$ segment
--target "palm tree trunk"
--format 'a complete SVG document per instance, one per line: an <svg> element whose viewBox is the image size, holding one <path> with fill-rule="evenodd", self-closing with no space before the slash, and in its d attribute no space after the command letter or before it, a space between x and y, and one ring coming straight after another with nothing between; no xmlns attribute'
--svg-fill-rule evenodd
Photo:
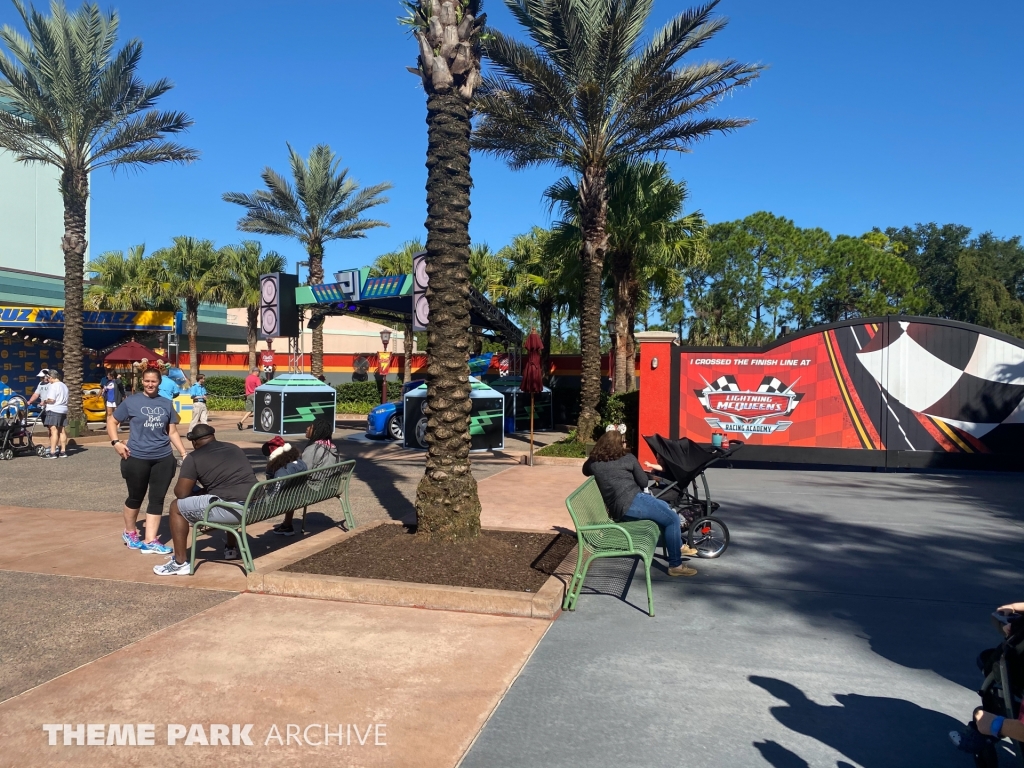
<svg viewBox="0 0 1024 768"><path fill-rule="evenodd" d="M314 322L322 313L319 308L314 307L311 312L311 321L315 326L312 332L310 363L311 362L311 375L318 376L323 373L323 332L322 323ZM322 263L324 250L322 243L310 243L308 250L309 261L308 270L308 280L310 285L323 284L323 268Z"/></svg>
<svg viewBox="0 0 1024 768"><path fill-rule="evenodd" d="M83 360L83 318L84 260L87 247L86 214L89 191L89 181L87 172L78 168L68 168L61 175L61 189L64 202L64 215L65 233L61 242L65 266L64 292L65 296L63 346L63 358L64 380L69 390L68 417L70 423L85 423L82 406Z"/></svg>
<svg viewBox="0 0 1024 768"><path fill-rule="evenodd" d="M540 360L542 375L542 380L545 385L549 385L552 332L553 301L547 297L538 302L538 311L543 349L540 354Z"/></svg>
<svg viewBox="0 0 1024 768"><path fill-rule="evenodd" d="M632 374L629 363L629 355L631 348L629 341L630 331L629 316L635 310L630 299L630 255L623 252L616 252L612 258L614 347L615 353L614 364L613 393L622 393L628 391L630 378Z"/></svg>
<svg viewBox="0 0 1024 768"><path fill-rule="evenodd" d="M190 383L195 383L199 369L199 352L197 348L198 326L198 316L199 302L194 299L186 299L186 328L189 340Z"/></svg>
<svg viewBox="0 0 1024 768"><path fill-rule="evenodd" d="M419 534L448 541L476 537L480 527L480 502L469 459L470 442L469 417L471 409L468 358L471 343L469 305L470 135L470 111L467 101L454 91L429 93L427 105L428 144L427 161L427 271L429 278L427 297L430 314L428 340L427 444L426 472L417 489L416 504Z"/></svg>
<svg viewBox="0 0 1024 768"><path fill-rule="evenodd" d="M599 420L598 407L601 391L601 349L602 279L605 255L607 248L607 181L605 168L587 167L579 184L583 244L581 258L583 273L579 322L581 363L581 407L577 430L580 440L590 441Z"/></svg>
<svg viewBox="0 0 1024 768"><path fill-rule="evenodd" d="M248 370L250 371L256 366L257 354L257 347L258 331L257 327L258 317L258 308L251 306L247 308L247 332L248 354Z"/></svg>
<svg viewBox="0 0 1024 768"><path fill-rule="evenodd" d="M404 334L403 384L408 384L412 379L412 358L414 339L413 325L410 323L405 325Z"/></svg>

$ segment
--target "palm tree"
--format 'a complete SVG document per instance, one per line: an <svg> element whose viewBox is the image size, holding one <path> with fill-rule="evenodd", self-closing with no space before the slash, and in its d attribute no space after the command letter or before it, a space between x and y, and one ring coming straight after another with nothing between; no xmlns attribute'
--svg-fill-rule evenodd
<svg viewBox="0 0 1024 768"><path fill-rule="evenodd" d="M197 346L198 312L201 303L222 301L226 296L225 287L224 256L215 249L212 241L185 236L173 238L173 245L154 254L163 263L162 291L164 296L184 303L186 330L189 340L190 380L194 383L199 370L199 351Z"/></svg>
<svg viewBox="0 0 1024 768"><path fill-rule="evenodd" d="M428 536L450 541L478 535L480 523L480 503L469 460L470 385L467 357L470 350L469 257L471 105L480 80L480 40L485 21L479 0L405 0L406 19L419 45L418 67L409 69L419 75L427 98L427 265L430 321L428 331L428 448L425 474L418 487L416 503L419 530Z"/></svg>
<svg viewBox="0 0 1024 768"><path fill-rule="evenodd" d="M561 259L561 255L549 247L550 231L534 226L529 233L516 235L510 244L498 252L508 266L502 282L503 290L497 296L500 303L514 313L529 309L537 312L543 348L541 355L541 368L546 384L549 377L552 342L552 323L555 312L559 309L569 309L576 303L572 297L578 275L573 273L572 266Z"/></svg>
<svg viewBox="0 0 1024 768"><path fill-rule="evenodd" d="M633 371L635 358L634 327L639 308L649 302L652 290L664 296L676 294L682 289L682 271L707 257L704 219L700 212L681 217L688 192L685 183L672 181L665 163L642 161L636 163L618 163L608 172L607 270L612 298L612 316L614 363L613 392L629 392L635 385ZM583 239L580 225L579 190L570 178L564 176L544 193L561 211L564 219L555 228L552 249L578 254Z"/></svg>
<svg viewBox="0 0 1024 768"><path fill-rule="evenodd" d="M238 223L238 230L245 232L293 237L307 249L309 284L324 283L323 262L325 243L336 240L364 238L368 229L390 226L385 222L360 217L367 209L387 203L389 198L380 196L393 185L387 182L360 189L359 183L349 177L349 168L340 168L340 160L327 144L315 145L306 161L288 144L293 184L269 167L260 174L266 188L251 193L224 193L223 200L245 207L246 212ZM323 330L320 324L312 332L311 371L315 376L323 373ZM321 313L314 307L314 319Z"/></svg>
<svg viewBox="0 0 1024 768"><path fill-rule="evenodd" d="M53 0L49 18L19 0L13 1L29 35L27 39L10 26L3 26L0 37L12 56L0 53L0 100L6 102L0 113L0 148L10 151L18 161L51 165L59 171L64 208L65 233L61 242L65 263L64 362L69 395L69 423L82 425L82 325L85 253L87 248L86 218L90 173L98 168L136 168L164 162L191 162L199 156L196 151L164 139L187 129L193 121L183 112L159 112L153 108L159 98L173 86L164 78L147 85L138 78L143 43L135 38L115 52L119 19L115 11L104 15L94 2L71 14L60 0Z"/></svg>
<svg viewBox="0 0 1024 768"><path fill-rule="evenodd" d="M260 286L259 279L261 275L283 271L286 266L286 258L274 251L262 252L262 246L258 241L246 240L239 245L222 248L224 279L223 292L225 300L231 307L245 307L247 314L248 370L256 366L257 349L258 317L260 302Z"/></svg>
<svg viewBox="0 0 1024 768"><path fill-rule="evenodd" d="M413 256L424 250L421 240L416 239L405 242L398 250L378 256L370 267L369 276L374 277L383 276L406 275L411 274L413 270ZM407 385L412 379L411 365L414 342L414 333L411 321L404 324L404 350L403 383Z"/></svg>
<svg viewBox="0 0 1024 768"><path fill-rule="evenodd" d="M485 50L496 71L486 79L475 105L480 116L473 145L506 160L514 170L547 163L570 170L578 179L583 240L579 257L584 271L579 320L582 362L580 435L590 435L598 421L602 276L607 248L608 170L613 164L671 151L686 151L695 140L750 124L748 119L708 117L704 114L735 88L749 83L760 74L761 66L728 61L681 65L683 57L703 45L727 24L725 18L711 16L717 0L677 15L643 47L640 40L654 0L503 0L531 38L533 47L490 29Z"/></svg>
<svg viewBox="0 0 1024 768"><path fill-rule="evenodd" d="M123 311L144 309L173 311L177 309L176 303L167 300L162 296L160 259L145 255L145 244L140 244L130 248L126 256L122 251L110 251L89 262L87 271L93 276L85 297L85 306L94 310L119 310Z"/></svg>

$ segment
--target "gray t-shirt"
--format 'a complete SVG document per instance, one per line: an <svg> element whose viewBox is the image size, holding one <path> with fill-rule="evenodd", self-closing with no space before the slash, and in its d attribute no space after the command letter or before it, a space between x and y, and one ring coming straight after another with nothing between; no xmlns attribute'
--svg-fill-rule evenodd
<svg viewBox="0 0 1024 768"><path fill-rule="evenodd" d="M250 490L257 481L249 461L242 449L234 444L214 440L189 453L182 462L179 477L196 481L202 486L205 492L216 496L226 501L244 503Z"/></svg>
<svg viewBox="0 0 1024 768"><path fill-rule="evenodd" d="M119 422L129 421L129 438L127 443L131 456L142 459L152 460L159 459L172 455L171 445L168 434L169 425L178 421L172 402L164 397L150 397L143 393L137 393L125 399L114 409L113 416Z"/></svg>

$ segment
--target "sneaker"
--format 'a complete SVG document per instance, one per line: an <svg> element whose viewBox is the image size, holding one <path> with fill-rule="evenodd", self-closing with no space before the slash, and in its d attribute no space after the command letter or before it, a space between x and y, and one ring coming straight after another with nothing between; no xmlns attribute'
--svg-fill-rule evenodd
<svg viewBox="0 0 1024 768"><path fill-rule="evenodd" d="M41 458L48 459L57 459L58 455L51 452L46 452L48 453Z"/></svg>
<svg viewBox="0 0 1024 768"><path fill-rule="evenodd" d="M240 432L241 431L244 429L242 423L243 422L237 422L237 428Z"/></svg>
<svg viewBox="0 0 1024 768"><path fill-rule="evenodd" d="M294 536L295 534L292 524L286 524L282 523L274 527L272 530L273 534L284 536Z"/></svg>
<svg viewBox="0 0 1024 768"><path fill-rule="evenodd" d="M687 544L684 544L681 549L681 555L685 557L696 557L699 553L697 549Z"/></svg>
<svg viewBox="0 0 1024 768"><path fill-rule="evenodd" d="M224 554L223 559L229 561L237 560L241 559L240 554L238 549L233 547L226 547L224 550Z"/></svg>
<svg viewBox="0 0 1024 768"><path fill-rule="evenodd" d="M154 540L150 542L142 542L139 548L140 552L147 554L154 554L167 555L173 553L173 548L167 545L163 544L158 540Z"/></svg>
<svg viewBox="0 0 1024 768"><path fill-rule="evenodd" d="M676 567L669 567L667 571L669 576L678 577L685 576L687 577L697 575L697 570L691 567L685 565L681 565Z"/></svg>
<svg viewBox="0 0 1024 768"><path fill-rule="evenodd" d="M189 562L177 563L173 557L167 562L154 567L153 572L159 576L187 576L191 575Z"/></svg>
<svg viewBox="0 0 1024 768"><path fill-rule="evenodd" d="M69 455L65 452L62 452L58 454L58 458L67 458L68 456Z"/></svg>
<svg viewBox="0 0 1024 768"><path fill-rule="evenodd" d="M122 538L127 547L131 549L139 549L144 545L136 531L124 531L122 534Z"/></svg>

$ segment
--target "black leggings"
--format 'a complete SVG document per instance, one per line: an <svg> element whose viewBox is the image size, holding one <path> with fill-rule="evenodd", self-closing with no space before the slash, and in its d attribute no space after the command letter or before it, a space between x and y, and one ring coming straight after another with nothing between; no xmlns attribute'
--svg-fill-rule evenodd
<svg viewBox="0 0 1024 768"><path fill-rule="evenodd" d="M121 473L127 484L128 496L124 506L134 510L140 509L148 488L148 503L147 514L162 515L164 499L176 471L176 462L172 455L163 458L150 460L131 456L121 461Z"/></svg>

